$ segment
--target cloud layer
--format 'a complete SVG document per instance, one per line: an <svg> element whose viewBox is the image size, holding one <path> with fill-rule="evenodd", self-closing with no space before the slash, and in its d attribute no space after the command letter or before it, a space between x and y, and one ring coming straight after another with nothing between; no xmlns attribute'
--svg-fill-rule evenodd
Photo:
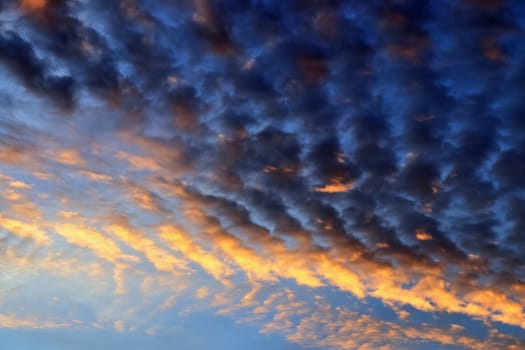
<svg viewBox="0 0 525 350"><path fill-rule="evenodd" d="M202 311L219 313L301 346L334 349L414 349L421 345L454 349L525 348L525 239L525 121L521 114L525 51L523 38L525 7L518 1L280 1L158 0L82 1L0 1L0 99L3 109L0 119L0 251L6 263L0 276L0 328L113 328L117 331L167 332L179 316ZM42 303L27 313L31 292L13 292L29 285L43 285L37 294Z"/></svg>

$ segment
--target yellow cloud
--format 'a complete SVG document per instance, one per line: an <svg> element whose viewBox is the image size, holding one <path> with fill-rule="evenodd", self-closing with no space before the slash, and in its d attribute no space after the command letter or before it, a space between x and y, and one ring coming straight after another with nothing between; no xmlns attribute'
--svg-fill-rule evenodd
<svg viewBox="0 0 525 350"><path fill-rule="evenodd" d="M81 215L77 212L69 211L59 211L57 214L58 217L64 218L68 219L76 217L78 217Z"/></svg>
<svg viewBox="0 0 525 350"><path fill-rule="evenodd" d="M280 277L294 279L300 284L312 287L319 287L324 285L314 268L315 262L315 257L305 252L294 252L288 251L282 240L262 239L257 240L259 251L246 245L237 237L224 230L221 226L204 212L205 206L201 205L190 193L185 192L183 188L176 186L164 186L180 198L184 198L185 214L186 218L206 232L206 240L216 251L220 251L225 259L234 263L248 276L252 283L258 280L263 281L275 281ZM250 226L243 229L250 230Z"/></svg>
<svg viewBox="0 0 525 350"><path fill-rule="evenodd" d="M180 251L185 257L201 266L206 271L215 278L220 281L224 281L226 277L232 273L231 269L225 265L222 261L212 254L206 251L192 240L188 235L181 230L171 225L163 225L158 228L160 236L166 241L171 249L176 251Z"/></svg>
<svg viewBox="0 0 525 350"><path fill-rule="evenodd" d="M41 227L37 225L9 218L4 216L0 213L0 226L4 229L17 236L24 238L30 238L34 239L37 243L44 243L49 241L49 237Z"/></svg>
<svg viewBox="0 0 525 350"><path fill-rule="evenodd" d="M209 288L205 286L206 287L202 287L197 290L196 297L199 299L201 299L205 298L210 295L210 290Z"/></svg>
<svg viewBox="0 0 525 350"><path fill-rule="evenodd" d="M342 290L350 292L359 298L365 298L365 293L364 288L358 275L350 270L342 264L333 261L326 256L323 256L317 269L322 276L333 285L336 286Z"/></svg>
<svg viewBox="0 0 525 350"><path fill-rule="evenodd" d="M28 184L24 182L20 181L10 181L9 184L9 186L13 188L24 189L31 189L31 185Z"/></svg>
<svg viewBox="0 0 525 350"><path fill-rule="evenodd" d="M145 255L150 262L159 270L164 271L172 271L175 269L186 269L187 265L185 261L177 258L166 251L158 247L154 241L137 232L133 232L128 228L121 225L112 224L105 227L104 230L111 233L128 245L137 251Z"/></svg>
<svg viewBox="0 0 525 350"><path fill-rule="evenodd" d="M129 256L123 254L122 252L115 242L106 236L90 228L68 223L56 223L52 227L56 233L62 236L70 243L90 250L98 256L109 262L114 263L120 260L130 260Z"/></svg>
<svg viewBox="0 0 525 350"><path fill-rule="evenodd" d="M490 319L520 326L524 324L525 316L518 308L507 300L491 305L490 298L470 295L470 300L446 284L442 269L437 266L430 267L409 259L399 259L397 268L385 264L381 264L371 259L361 258L357 251L354 255L337 246L330 248L328 252L316 253L312 242L303 243L300 250L294 251L275 240L266 240L259 238L250 243L256 247L247 246L245 242L222 228L216 219L206 214L207 204L190 192L185 191L184 186L170 186L166 184L159 184L182 200L186 219L199 228L205 235L207 242L216 251L221 251L224 260L234 262L248 277L252 283L259 281L274 281L280 278L293 278L299 284L318 287L325 283L351 293L360 298L371 296L393 305L409 305L419 310L429 312L453 312L486 319ZM433 237L422 230L418 230L419 239L427 240ZM249 225L241 230L250 230ZM505 312L505 306L511 307Z"/></svg>

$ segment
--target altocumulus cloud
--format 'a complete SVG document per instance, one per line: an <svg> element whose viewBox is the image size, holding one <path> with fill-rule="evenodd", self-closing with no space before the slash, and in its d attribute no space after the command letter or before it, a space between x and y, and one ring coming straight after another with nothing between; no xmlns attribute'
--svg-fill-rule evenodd
<svg viewBox="0 0 525 350"><path fill-rule="evenodd" d="M164 339L177 336L177 326L194 315L213 315L199 326L214 329L223 315L243 329L257 329L263 335L251 341L257 348L269 334L290 346L335 349L525 349L525 122L522 92L525 85L525 5L519 0L404 1L138 0L5 0L0 2L0 255L0 328L17 330L54 329L72 334L96 330ZM72 347L83 348L83 338L72 336ZM187 336L197 342L198 332Z"/></svg>

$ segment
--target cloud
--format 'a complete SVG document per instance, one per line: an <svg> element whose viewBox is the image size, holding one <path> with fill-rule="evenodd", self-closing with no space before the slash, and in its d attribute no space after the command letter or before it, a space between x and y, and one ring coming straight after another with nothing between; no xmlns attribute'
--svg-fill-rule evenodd
<svg viewBox="0 0 525 350"><path fill-rule="evenodd" d="M119 320L113 322L114 327L117 331L122 333L123 332L125 331L125 327L123 321Z"/></svg>
<svg viewBox="0 0 525 350"><path fill-rule="evenodd" d="M192 241L191 237L179 229L170 225L166 225L159 227L160 236L169 244L170 249L182 252L185 258L192 260L217 279L221 281L227 281L226 279L232 272L230 268L213 254L204 250L201 246Z"/></svg>
<svg viewBox="0 0 525 350"><path fill-rule="evenodd" d="M153 336L162 330L178 300L196 299L186 310L211 310L256 324L264 332L280 332L291 342L335 349L415 347L419 343L477 349L484 342L495 348L522 347L522 338L513 334L525 328L525 262L523 251L525 163L523 109L523 7L516 1L460 1L436 5L430 2L353 3L341 1L243 1L200 0L181 2L140 0L110 2L28 1L4 1L0 7L0 101L7 109L0 123L0 208L1 248L40 258L44 249L86 263L101 282L100 303L90 303L90 322L120 331L132 330L136 322ZM184 293L168 281L185 275ZM59 266L67 262L52 254L45 266ZM151 310L141 324L137 319L138 310ZM351 306L338 307L339 297L353 301ZM129 311L121 317L114 317L119 307ZM272 287L286 291L269 296ZM443 327L440 317L450 323L457 327ZM484 331L474 335L470 324Z"/></svg>
<svg viewBox="0 0 525 350"><path fill-rule="evenodd" d="M167 251L159 247L153 240L146 237L140 232L133 231L133 229L124 217L116 217L111 221L116 221L103 229L106 231L114 235L137 251L144 254L159 271L171 271L181 269L187 269L187 265L186 261L174 256Z"/></svg>
<svg viewBox="0 0 525 350"><path fill-rule="evenodd" d="M339 179L335 178L336 179L331 179L331 183L321 187L315 187L314 190L316 192L327 193L331 193L346 192L350 190L351 190L354 185L351 183L347 184L341 183Z"/></svg>
<svg viewBox="0 0 525 350"><path fill-rule="evenodd" d="M16 33L8 30L0 35L0 48L2 48L2 53L0 59L5 62L27 87L35 92L49 97L55 100L60 106L69 107L73 103L74 95L74 81L71 76L63 75L53 75L48 73L49 70L45 62L37 57L30 43ZM35 10L35 7L30 8Z"/></svg>
<svg viewBox="0 0 525 350"><path fill-rule="evenodd" d="M39 244L49 242L50 239L44 228L36 224L29 222L21 221L7 217L3 215L0 215L0 227L14 235L24 238L30 238L35 240Z"/></svg>
<svg viewBox="0 0 525 350"><path fill-rule="evenodd" d="M62 236L70 243L77 246L87 249L91 251L101 258L109 262L114 263L118 261L135 260L130 255L125 255L114 241L105 235L91 228L71 223L54 223L52 226L53 231Z"/></svg>
<svg viewBox="0 0 525 350"><path fill-rule="evenodd" d="M44 320L33 318L19 318L15 315L11 314L2 314L0 317L0 324L2 328L13 329L43 329L66 328L71 325L68 323L62 323L49 320Z"/></svg>
<svg viewBox="0 0 525 350"><path fill-rule="evenodd" d="M134 168L138 170L146 170L155 171L160 170L160 166L156 162L155 158L144 157L132 154L126 153L128 152L119 151L116 155L117 158L122 159L129 163Z"/></svg>
<svg viewBox="0 0 525 350"><path fill-rule="evenodd" d="M43 9L46 6L47 2L46 0L22 0L21 3L22 8L25 8L23 9L31 11Z"/></svg>
<svg viewBox="0 0 525 350"><path fill-rule="evenodd" d="M63 149L65 150L60 150L56 155L56 160L60 163L66 165L77 166L81 166L86 164L86 160L82 157L78 151L73 149Z"/></svg>

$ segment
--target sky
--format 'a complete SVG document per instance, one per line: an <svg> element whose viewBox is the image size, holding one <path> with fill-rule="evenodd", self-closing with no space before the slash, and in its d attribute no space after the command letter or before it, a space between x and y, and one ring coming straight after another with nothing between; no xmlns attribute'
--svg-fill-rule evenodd
<svg viewBox="0 0 525 350"><path fill-rule="evenodd" d="M7 350L71 350L94 349L173 350L181 349L370 350L525 349L525 90L525 2L518 0L389 0L0 0L0 348Z"/></svg>

